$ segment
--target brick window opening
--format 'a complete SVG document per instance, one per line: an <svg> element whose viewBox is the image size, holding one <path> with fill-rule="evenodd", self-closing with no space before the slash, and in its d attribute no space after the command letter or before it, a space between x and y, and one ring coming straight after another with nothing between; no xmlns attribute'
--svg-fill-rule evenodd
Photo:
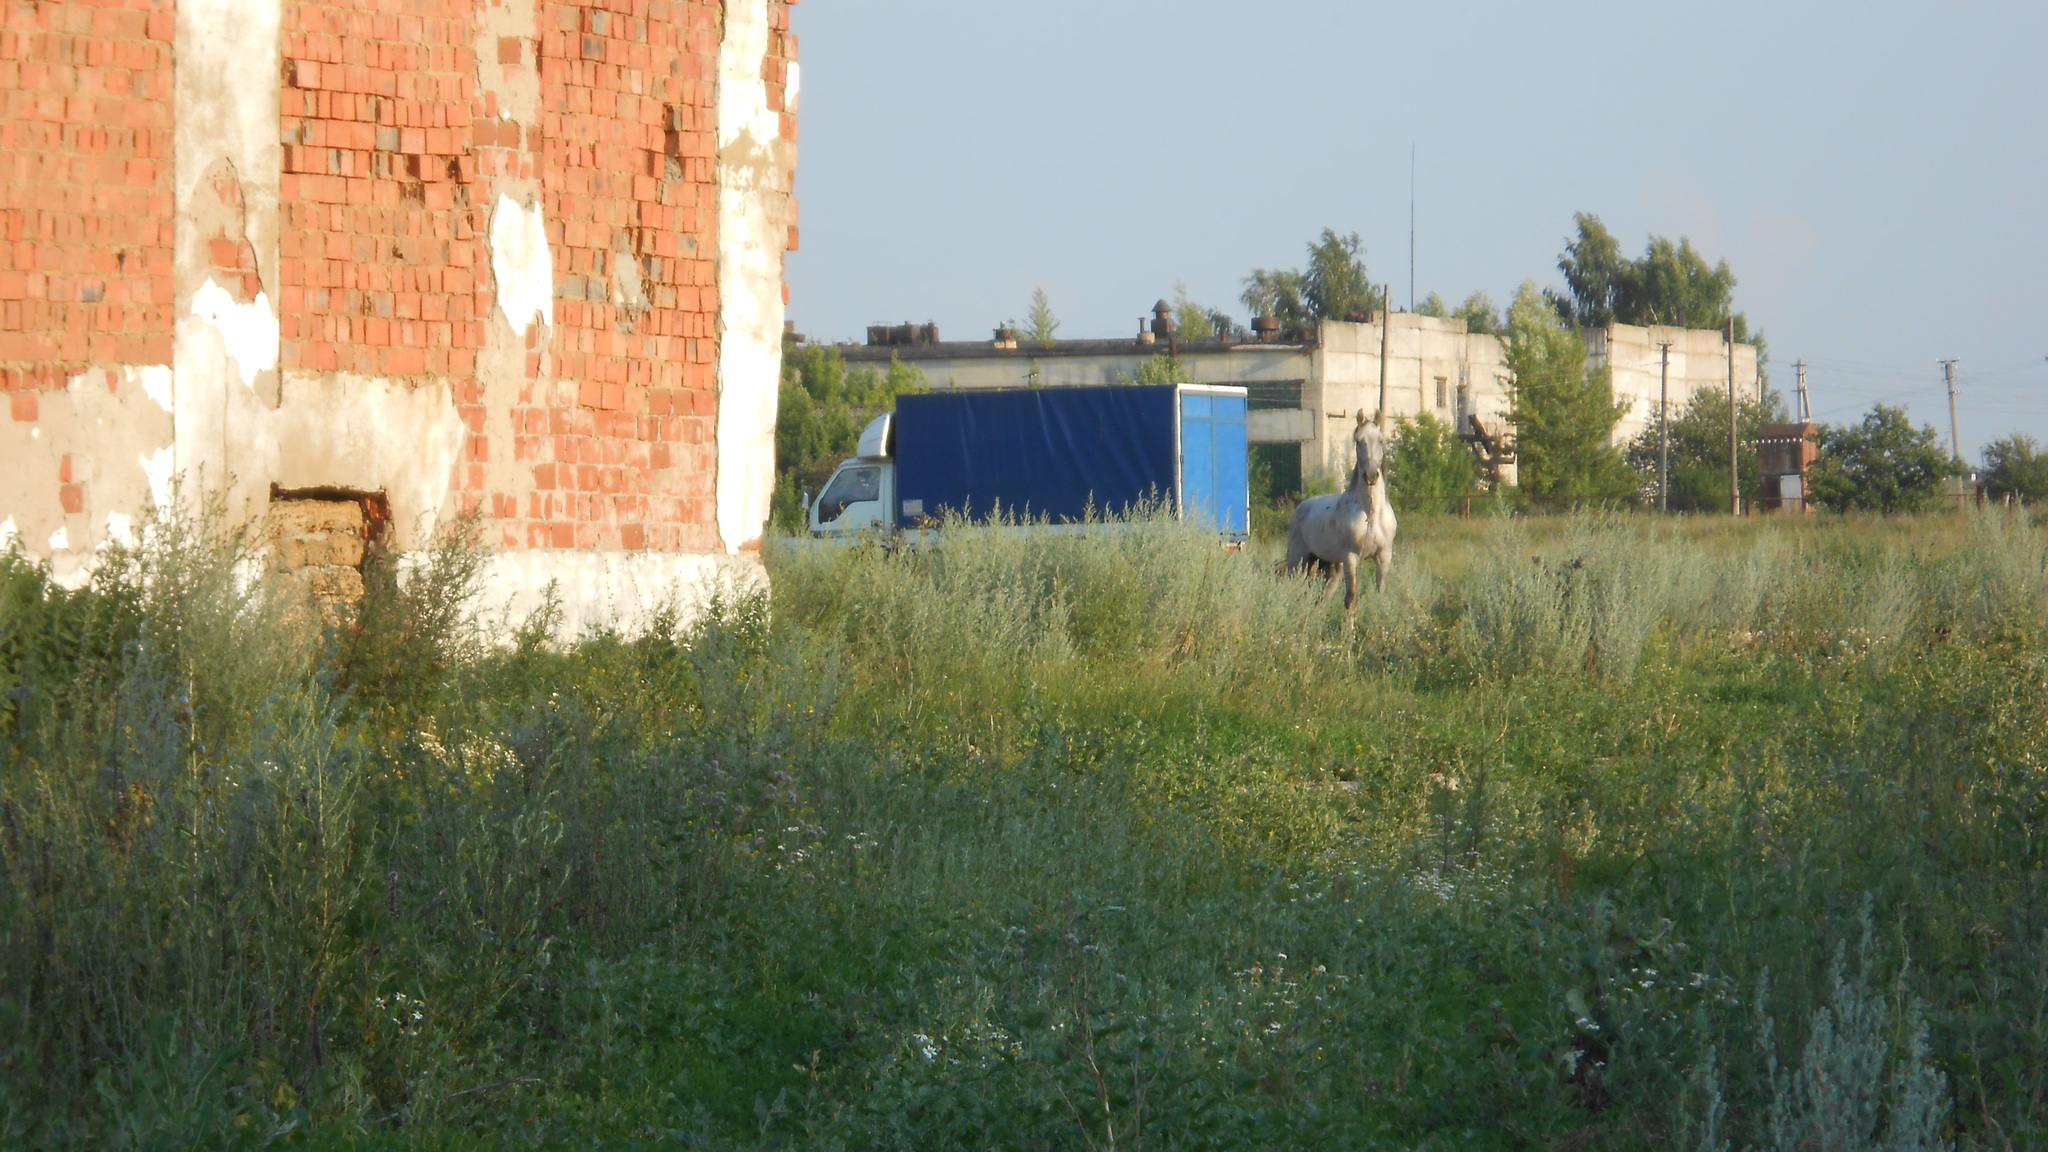
<svg viewBox="0 0 2048 1152"><path fill-rule="evenodd" d="M1447 407L1448 403L1448 381L1446 377L1435 377L1435 406L1440 409Z"/></svg>

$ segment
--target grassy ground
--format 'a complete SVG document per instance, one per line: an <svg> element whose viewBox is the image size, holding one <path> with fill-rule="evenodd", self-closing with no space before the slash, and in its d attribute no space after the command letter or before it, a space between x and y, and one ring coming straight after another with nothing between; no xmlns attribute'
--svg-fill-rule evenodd
<svg viewBox="0 0 2048 1152"><path fill-rule="evenodd" d="M46 1146L1074 1148L1208 1147L1937 1149L2048 1148L2048 900L2040 849L2048 808L2047 538L2026 523L1998 517L1910 520L1409 519L1393 583L1348 626L1315 586L1274 577L1270 545L1231 555L1169 523L1087 538L959 532L925 553L804 549L773 554L774 604L731 596L700 621L554 647L537 626L509 648L482 646L460 623L469 559L451 547L402 588L376 574L363 627L323 642L234 582L231 555L187 525L73 595L16 561L0 561L0 722L0 1144Z"/></svg>

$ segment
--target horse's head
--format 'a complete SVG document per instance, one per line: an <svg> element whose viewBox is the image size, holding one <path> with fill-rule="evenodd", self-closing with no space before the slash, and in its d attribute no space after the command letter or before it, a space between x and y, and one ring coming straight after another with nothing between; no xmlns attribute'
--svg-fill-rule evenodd
<svg viewBox="0 0 2048 1152"><path fill-rule="evenodd" d="M1355 454L1354 482L1369 486L1379 482L1383 477L1388 440L1385 430L1383 413L1370 422L1360 409L1353 435Z"/></svg>

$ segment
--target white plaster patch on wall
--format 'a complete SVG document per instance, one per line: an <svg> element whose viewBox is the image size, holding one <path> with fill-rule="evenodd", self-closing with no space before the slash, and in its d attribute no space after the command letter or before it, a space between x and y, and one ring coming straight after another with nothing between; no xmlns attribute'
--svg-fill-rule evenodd
<svg viewBox="0 0 2048 1152"><path fill-rule="evenodd" d="M171 501L176 460L174 448L166 446L153 452L140 455L138 461L147 481L152 507L165 508Z"/></svg>
<svg viewBox="0 0 2048 1152"><path fill-rule="evenodd" d="M765 569L751 557L735 559L715 554L562 550L508 550L492 554L485 562L477 608L485 630L503 640L541 608L552 584L563 612L556 638L570 641L601 627L633 633L645 627L661 609L672 608L683 622L694 619L711 597L721 592L766 591Z"/></svg>
<svg viewBox="0 0 2048 1152"><path fill-rule="evenodd" d="M258 423L278 403L275 344L271 336L279 277L279 210L284 142L280 133L283 0L179 0L175 7L173 100L174 238L172 275L177 317L173 333L174 388L169 389L175 426L175 474L188 477L187 497L197 500L202 486L225 499L229 516L240 518L269 501ZM209 242L225 228L249 242L260 283L254 305L269 313L268 324L222 306L209 252ZM233 179L238 207L225 203L217 186L221 179Z"/></svg>
<svg viewBox="0 0 2048 1152"><path fill-rule="evenodd" d="M68 550L69 546L68 533L66 526L59 526L48 538L47 545L50 551L57 552Z"/></svg>
<svg viewBox="0 0 2048 1152"><path fill-rule="evenodd" d="M11 515L0 521L0 549L12 547L18 542L21 533Z"/></svg>
<svg viewBox="0 0 2048 1152"><path fill-rule="evenodd" d="M132 516L116 512L109 512L106 517L106 539L126 547L135 547L138 541L134 531L134 522Z"/></svg>
<svg viewBox="0 0 2048 1152"><path fill-rule="evenodd" d="M780 116L769 108L763 73L770 36L767 0L729 0L720 51L718 98L719 179L720 389L717 435L717 512L721 541L729 554L759 540L767 519L774 478L773 434L777 402L784 312L781 280L787 216L788 169L793 165L793 153L780 138Z"/></svg>
<svg viewBox="0 0 2048 1152"><path fill-rule="evenodd" d="M173 411L173 372L167 364L123 368L127 383L140 386L148 397L159 405L165 413Z"/></svg>
<svg viewBox="0 0 2048 1152"><path fill-rule="evenodd" d="M491 261L498 305L511 327L523 337L539 313L540 323L551 323L553 288L552 261L542 208L538 201L523 207L508 196L500 195L493 215L490 233Z"/></svg>
<svg viewBox="0 0 2048 1152"><path fill-rule="evenodd" d="M239 303L210 276L193 296L192 313L220 332L226 353L233 360L244 385L253 389L258 373L277 367L280 347L280 324L266 296L262 291L248 304ZM160 401L169 410L168 393Z"/></svg>
<svg viewBox="0 0 2048 1152"><path fill-rule="evenodd" d="M785 83L784 104L785 110L792 115L798 115L801 91L801 78L800 63L792 61L787 66L787 74Z"/></svg>

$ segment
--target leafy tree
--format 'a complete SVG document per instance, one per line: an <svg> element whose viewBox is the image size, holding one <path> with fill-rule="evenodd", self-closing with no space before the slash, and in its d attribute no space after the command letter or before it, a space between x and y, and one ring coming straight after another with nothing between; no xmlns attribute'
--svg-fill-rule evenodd
<svg viewBox="0 0 2048 1152"><path fill-rule="evenodd" d="M771 523L777 532L802 532L804 520L800 494L821 488L837 465L856 450L860 431L871 418L894 405L896 396L929 390L922 371L893 357L886 374L869 368L850 368L837 348L810 345L784 354L776 430L777 482L771 498Z"/></svg>
<svg viewBox="0 0 2048 1152"><path fill-rule="evenodd" d="M1315 318L1322 320L1364 320L1368 314L1379 310L1384 303L1383 293L1372 284L1363 257L1362 240L1356 233L1340 236L1326 228L1319 241L1310 247L1308 267L1303 274L1303 299Z"/></svg>
<svg viewBox="0 0 2048 1152"><path fill-rule="evenodd" d="M1468 332L1478 334L1500 334L1504 327L1498 312L1485 291L1475 291L1451 314L1455 317L1466 320Z"/></svg>
<svg viewBox="0 0 2048 1152"><path fill-rule="evenodd" d="M1443 511L1449 502L1472 492L1480 477L1477 463L1451 425L1426 412L1413 419L1397 417L1389 455L1390 489L1396 505L1404 510Z"/></svg>
<svg viewBox="0 0 2048 1152"><path fill-rule="evenodd" d="M1174 310L1177 335L1183 339L1201 339L1219 336L1236 336L1241 330L1231 316L1221 311L1196 302L1189 297L1185 283L1177 282L1174 286Z"/></svg>
<svg viewBox="0 0 2048 1152"><path fill-rule="evenodd" d="M2031 436L2017 433L1994 441L1982 450L1982 482L1988 495L1999 498L2009 496L2028 504L2048 498L2048 456Z"/></svg>
<svg viewBox="0 0 2048 1152"><path fill-rule="evenodd" d="M1732 293L1737 281L1724 260L1711 268L1686 238L1675 244L1663 237L1651 236L1641 259L1623 257L1620 245L1596 215L1576 214L1577 236L1567 244L1558 264L1565 281L1565 291L1547 293L1561 320L1587 329L1617 323L1640 326L1661 325L1721 329L1733 318L1737 342L1753 342L1746 315L1732 312Z"/></svg>
<svg viewBox="0 0 2048 1152"><path fill-rule="evenodd" d="M1822 426L1819 441L1820 456L1808 475L1815 499L1835 510L1914 511L1935 505L1941 480L1955 474L1956 466L1930 424L1915 430L1904 409L1878 403L1858 424Z"/></svg>
<svg viewBox="0 0 2048 1152"><path fill-rule="evenodd" d="M1726 390L1708 386L1698 389L1683 407L1673 407L1669 424L1670 508L1677 511L1728 512L1728 410ZM1781 397L1768 391L1761 404L1752 396L1739 396L1736 408L1737 468L1744 500L1755 500L1760 487L1756 444L1759 427L1786 419ZM1641 475L1643 491L1654 494L1658 472L1659 430L1653 409L1648 426L1628 444L1626 455L1629 464Z"/></svg>
<svg viewBox="0 0 2048 1152"><path fill-rule="evenodd" d="M1154 384L1171 384L1187 382L1190 378L1175 357L1161 352L1149 358L1141 363L1132 383L1141 385Z"/></svg>
<svg viewBox="0 0 2048 1152"><path fill-rule="evenodd" d="M1283 334L1290 339L1308 338L1321 320L1361 320L1384 306L1384 293L1373 285L1363 258L1362 240L1356 233L1341 235L1326 227L1317 241L1308 245L1308 266L1302 271L1255 270L1243 280L1242 301L1254 316L1270 315L1279 320Z"/></svg>
<svg viewBox="0 0 2048 1152"><path fill-rule="evenodd" d="M1483 291L1476 291L1454 310L1436 293L1432 292L1417 308L1418 314L1441 318L1465 319L1468 332L1478 334L1496 334L1502 330L1502 322L1488 295Z"/></svg>
<svg viewBox="0 0 2048 1152"><path fill-rule="evenodd" d="M1506 332L1505 364L1511 372L1509 421L1515 428L1520 489L1534 495L1590 500L1617 498L1636 492L1639 480L1608 440L1627 406L1614 400L1607 370L1589 370L1587 351L1578 329L1563 324L1532 281L1524 283L1510 308Z"/></svg>
<svg viewBox="0 0 2048 1152"><path fill-rule="evenodd" d="M1055 344L1060 323L1050 306L1048 297L1042 286L1034 289L1030 308L1027 317L1026 339L1033 343L1049 348Z"/></svg>
<svg viewBox="0 0 2048 1152"><path fill-rule="evenodd" d="M1312 321L1303 297L1303 278L1300 272L1257 269L1244 278L1241 301L1254 318L1270 316L1278 320L1283 338L1297 339L1302 338Z"/></svg>

